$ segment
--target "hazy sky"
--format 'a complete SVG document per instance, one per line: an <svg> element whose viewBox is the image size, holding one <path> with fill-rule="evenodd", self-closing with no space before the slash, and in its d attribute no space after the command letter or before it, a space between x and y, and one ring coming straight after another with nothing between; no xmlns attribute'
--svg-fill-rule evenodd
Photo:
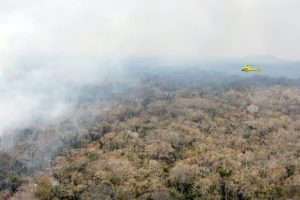
<svg viewBox="0 0 300 200"><path fill-rule="evenodd" d="M184 57L210 56L215 57L233 57L264 54L271 55L285 59L300 59L300 42L299 38L300 32L300 1L294 0L165 0L47 0L40 1L36 0L0 0L0 63L2 67L12 64L16 58L31 55L88 55L106 57L118 57L142 55L152 55Z"/></svg>

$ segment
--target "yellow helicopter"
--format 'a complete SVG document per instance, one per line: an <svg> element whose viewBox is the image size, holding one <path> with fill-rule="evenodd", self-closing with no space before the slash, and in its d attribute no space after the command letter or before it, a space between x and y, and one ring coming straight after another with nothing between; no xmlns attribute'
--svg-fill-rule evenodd
<svg viewBox="0 0 300 200"><path fill-rule="evenodd" d="M248 72L258 72L262 70L261 67L253 66L249 65L245 65L241 70L241 71Z"/></svg>

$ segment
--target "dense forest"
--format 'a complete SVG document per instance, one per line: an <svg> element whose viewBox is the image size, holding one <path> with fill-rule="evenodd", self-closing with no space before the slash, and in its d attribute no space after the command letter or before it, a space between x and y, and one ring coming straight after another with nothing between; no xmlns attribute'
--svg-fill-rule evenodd
<svg viewBox="0 0 300 200"><path fill-rule="evenodd" d="M243 77L227 75L194 69L167 69L160 72L132 70L121 79L114 81L82 86L76 97L72 97L74 104L73 109L61 117L45 122L32 122L31 126L15 128L4 133L0 141L0 199L37 199L44 200L67 199L71 200L108 199L145 199L149 200L174 199L240 199L300 199L300 79L272 78L258 75Z"/></svg>

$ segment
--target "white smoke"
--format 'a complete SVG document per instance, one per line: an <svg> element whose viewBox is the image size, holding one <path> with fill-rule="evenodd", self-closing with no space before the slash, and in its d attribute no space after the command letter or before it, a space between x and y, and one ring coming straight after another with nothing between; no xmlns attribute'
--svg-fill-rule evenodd
<svg viewBox="0 0 300 200"><path fill-rule="evenodd" d="M211 0L158 0L144 1L134 0L122 1L112 0L108 1L100 0L58 0L44 1L0 0L0 120L0 132L9 127L13 127L25 123L38 116L53 117L65 112L71 105L68 97L75 95L73 89L82 84L104 81L119 70L121 65L118 61L125 57L146 55L155 56L166 56L180 58L206 56L218 57L227 56L233 57L250 55L267 54L287 59L299 59L300 45L298 38L300 34L300 1L290 0L227 0L223 1Z"/></svg>

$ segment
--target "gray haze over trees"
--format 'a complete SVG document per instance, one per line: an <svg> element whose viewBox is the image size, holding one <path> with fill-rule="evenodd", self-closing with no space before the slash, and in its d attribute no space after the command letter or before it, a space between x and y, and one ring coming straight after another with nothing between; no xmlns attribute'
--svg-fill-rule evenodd
<svg viewBox="0 0 300 200"><path fill-rule="evenodd" d="M299 132L300 40L300 1L290 0L162 0L141 1L137 0L120 1L114 0L52 0L44 1L0 0L0 199L20 195L33 200L33 190L37 199L100 199L104 198L113 199L147 199L191 199L208 197L248 199L252 197L279 198L291 198L300 196L299 185L300 170L298 145ZM262 66L263 70L258 73L241 73L240 68L246 64Z"/></svg>
<svg viewBox="0 0 300 200"><path fill-rule="evenodd" d="M298 11L300 2L291 0L215 1L202 0L176 1L158 1L144 2L133 0L122 2L114 0L110 1L85 1L81 0L67 1L38 1L30 0L25 2L18 0L6 1L0 0L0 89L1 93L0 108L0 133L9 126L15 127L18 123L25 123L31 119L40 115L47 115L47 118L58 116L66 111L70 105L69 98L74 97L78 86L88 83L110 80L123 72L124 66L133 65L143 67L184 67L191 66L216 71L238 74L242 64L258 64L265 67L262 74L299 78L299 58L300 46L298 38L300 31L299 25L300 15ZM276 57L266 56L248 56L251 55L271 55Z"/></svg>

